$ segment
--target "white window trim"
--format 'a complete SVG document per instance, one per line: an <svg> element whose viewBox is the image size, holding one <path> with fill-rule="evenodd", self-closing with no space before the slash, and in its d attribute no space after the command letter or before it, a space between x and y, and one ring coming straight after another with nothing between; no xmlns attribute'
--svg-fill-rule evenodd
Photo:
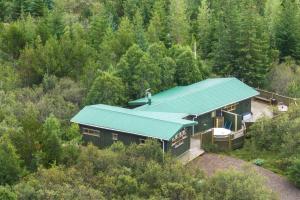
<svg viewBox="0 0 300 200"><path fill-rule="evenodd" d="M142 145L144 145L145 144L145 140L147 139L140 138L139 140L139 144ZM142 143L142 141L143 141L143 142Z"/></svg>
<svg viewBox="0 0 300 200"><path fill-rule="evenodd" d="M82 130L82 134L85 135L96 137L99 137L100 139L100 131L98 130L87 128L83 128Z"/></svg>
<svg viewBox="0 0 300 200"><path fill-rule="evenodd" d="M113 141L117 141L118 139L118 134L116 133L112 133L112 139Z"/></svg>

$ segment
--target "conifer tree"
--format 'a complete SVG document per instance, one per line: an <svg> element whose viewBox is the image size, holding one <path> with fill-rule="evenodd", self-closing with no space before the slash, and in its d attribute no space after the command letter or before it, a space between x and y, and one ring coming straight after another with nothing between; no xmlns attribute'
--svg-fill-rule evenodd
<svg viewBox="0 0 300 200"><path fill-rule="evenodd" d="M148 45L148 41L147 41L144 29L143 20L143 19L140 12L138 11L137 10L133 20L136 42L139 46L141 49L146 50Z"/></svg>
<svg viewBox="0 0 300 200"><path fill-rule="evenodd" d="M154 5L153 11L152 13L152 17L149 23L149 25L147 31L147 37L150 43L151 42L155 42L164 41L166 45L167 33L167 23L168 21L166 16L165 5L163 0L157 0Z"/></svg>
<svg viewBox="0 0 300 200"><path fill-rule="evenodd" d="M0 137L0 185L11 184L18 180L20 178L22 171L21 165L21 161L19 157L16 152L16 150L12 143L7 135L5 135Z"/></svg>
<svg viewBox="0 0 300 200"><path fill-rule="evenodd" d="M187 15L187 10L186 1L184 0L175 0L177 1L172 1L170 2L169 15L169 19L170 35L174 44L179 44L184 45L189 43L190 35L190 26L189 21Z"/></svg>
<svg viewBox="0 0 300 200"><path fill-rule="evenodd" d="M276 25L275 35L276 39L276 45L280 52L281 61L284 57L290 56L298 60L300 59L300 51L299 47L300 41L300 10L299 6L298 1L294 0L283 0L279 17L278 22Z"/></svg>
<svg viewBox="0 0 300 200"><path fill-rule="evenodd" d="M208 8L208 4L207 0L203 0L202 2L201 0L201 5L199 8L199 13L197 18L197 22L198 28L197 27L198 34L196 35L198 46L199 52L203 58L207 58L209 53L211 52L211 44L212 40L211 35L211 11L209 7Z"/></svg>

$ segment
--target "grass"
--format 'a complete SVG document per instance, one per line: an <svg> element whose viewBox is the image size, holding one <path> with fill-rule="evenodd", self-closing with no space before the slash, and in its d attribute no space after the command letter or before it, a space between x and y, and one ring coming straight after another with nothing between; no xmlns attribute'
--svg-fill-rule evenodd
<svg viewBox="0 0 300 200"><path fill-rule="evenodd" d="M281 161L277 153L276 152L264 151L253 151L247 144L247 140L243 148L232 151L226 152L223 154L230 156L244 160L253 163L253 164L258 161L261 165L260 166L274 172L275 173L282 175L286 175L280 168Z"/></svg>

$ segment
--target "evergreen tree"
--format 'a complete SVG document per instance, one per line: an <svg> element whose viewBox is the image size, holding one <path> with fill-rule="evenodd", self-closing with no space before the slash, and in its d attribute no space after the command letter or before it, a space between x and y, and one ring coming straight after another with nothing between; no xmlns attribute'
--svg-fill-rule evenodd
<svg viewBox="0 0 300 200"><path fill-rule="evenodd" d="M135 77L134 76L136 72L136 67L137 67L139 63L141 58L143 57L144 53L139 47L139 46L135 44L131 47L128 50L122 57L120 61L117 65L118 74L122 79L125 85L127 94L125 95L127 96L131 99L135 99L139 97L139 91L137 91L133 88L136 88L135 84L140 84L134 82Z"/></svg>
<svg viewBox="0 0 300 200"><path fill-rule="evenodd" d="M94 81L92 86L87 95L86 104L97 104L102 103L100 104L117 105L122 105L125 101L125 94L124 96L125 90L122 80L118 77L108 72L101 72L98 76Z"/></svg>
<svg viewBox="0 0 300 200"><path fill-rule="evenodd" d="M107 28L109 24L108 23L107 17L102 9L101 9L99 14L92 17L91 19L88 36L89 44L96 49L99 49L101 43L105 35L106 31Z"/></svg>
<svg viewBox="0 0 300 200"><path fill-rule="evenodd" d="M276 45L280 52L280 55L281 59L288 56L291 56L296 59L300 59L300 50L299 46L300 42L300 10L299 6L298 1L292 0L283 0L281 10L278 21L276 27L275 35L276 39Z"/></svg>
<svg viewBox="0 0 300 200"><path fill-rule="evenodd" d="M62 134L60 121L52 115L50 115L46 120L43 125L42 129L41 147L41 151L36 154L38 160L37 163L41 162L46 166L50 166L48 165L60 160L59 159L62 151L61 142L61 138Z"/></svg>
<svg viewBox="0 0 300 200"><path fill-rule="evenodd" d="M203 0L202 2L201 0L201 5L199 8L199 13L197 19L197 23L198 27L197 28L198 34L196 35L198 46L199 52L203 58L207 58L209 54L211 51L211 42L212 44L211 31L212 26L211 21L211 12L209 7L208 6L207 0Z"/></svg>
<svg viewBox="0 0 300 200"><path fill-rule="evenodd" d="M126 52L135 42L135 35L134 28L132 24L129 20L129 19L125 17L121 19L121 21L118 30L114 32L111 27L108 27L102 43L100 47L100 55L99 55L102 68L104 69L108 69L111 65L115 65Z"/></svg>
<svg viewBox="0 0 300 200"><path fill-rule="evenodd" d="M139 45L141 49L146 50L148 45L148 41L147 41L143 25L143 19L139 11L136 11L136 13L133 20L135 33L136 43Z"/></svg>
<svg viewBox="0 0 300 200"><path fill-rule="evenodd" d="M136 67L135 72L133 75L133 88L138 98L139 97L143 97L145 94L145 90L151 87L151 91L155 93L158 92L161 84L161 70L159 66L160 65L155 64L149 55L149 54L145 53L141 58L139 63Z"/></svg>
<svg viewBox="0 0 300 200"><path fill-rule="evenodd" d="M218 17L218 21L216 26L217 40L214 44L214 49L213 53L214 57L214 71L218 74L225 76L235 76L254 86L262 86L266 74L269 70L271 61L270 44L270 38L269 38L267 25L262 16L260 16L255 6L255 1L240 1L238 5L231 1L224 3L226 13L220 13Z"/></svg>
<svg viewBox="0 0 300 200"><path fill-rule="evenodd" d="M178 46L174 46L171 50L171 54L176 63L176 68L175 79L177 84L180 85L188 85L202 80L202 70L201 65L195 57L192 51L189 47L183 47L176 45Z"/></svg>
<svg viewBox="0 0 300 200"><path fill-rule="evenodd" d="M162 90L167 89L175 85L175 78L176 64L174 60L170 57L168 57L167 50L163 43L153 43L148 49L148 53L151 59L151 62L160 67L160 77L161 83L159 89Z"/></svg>
<svg viewBox="0 0 300 200"><path fill-rule="evenodd" d="M167 37L167 24L165 7L164 2L163 0L157 0L154 5L152 16L151 21L150 19L149 25L147 31L147 37L150 43L151 42L155 42L164 41L166 45L169 41L166 41Z"/></svg>
<svg viewBox="0 0 300 200"><path fill-rule="evenodd" d="M244 80L249 84L255 86L263 86L266 74L269 72L271 63L270 54L270 39L269 37L265 19L259 15L256 9L254 2L249 1L245 1L244 6L243 12L241 14L240 35L237 39L238 54L237 55L232 75Z"/></svg>
<svg viewBox="0 0 300 200"><path fill-rule="evenodd" d="M271 47L275 49L276 47L276 25L278 22L280 14L282 0L267 0L266 3L264 14L266 21L268 25L268 29L270 37L271 45Z"/></svg>
<svg viewBox="0 0 300 200"><path fill-rule="evenodd" d="M15 147L12 144L10 140L7 135L5 135L0 137L0 185L11 184L15 182L20 178L22 171L21 165L21 161L18 155L17 155Z"/></svg>
<svg viewBox="0 0 300 200"><path fill-rule="evenodd" d="M189 43L190 35L190 28L189 21L187 15L187 10L186 1L184 0L177 0L175 1L171 1L170 3L169 18L170 34L174 45L175 44L180 44L184 45Z"/></svg>

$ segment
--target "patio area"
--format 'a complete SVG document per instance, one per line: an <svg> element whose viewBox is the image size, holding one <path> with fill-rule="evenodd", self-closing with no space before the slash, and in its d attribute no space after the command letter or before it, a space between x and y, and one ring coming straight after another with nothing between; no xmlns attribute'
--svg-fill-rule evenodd
<svg viewBox="0 0 300 200"><path fill-rule="evenodd" d="M252 118L250 122L254 122L263 117L267 117L272 118L273 116L272 106L271 105L260 101L254 100L252 100L251 103L251 110L253 114Z"/></svg>

